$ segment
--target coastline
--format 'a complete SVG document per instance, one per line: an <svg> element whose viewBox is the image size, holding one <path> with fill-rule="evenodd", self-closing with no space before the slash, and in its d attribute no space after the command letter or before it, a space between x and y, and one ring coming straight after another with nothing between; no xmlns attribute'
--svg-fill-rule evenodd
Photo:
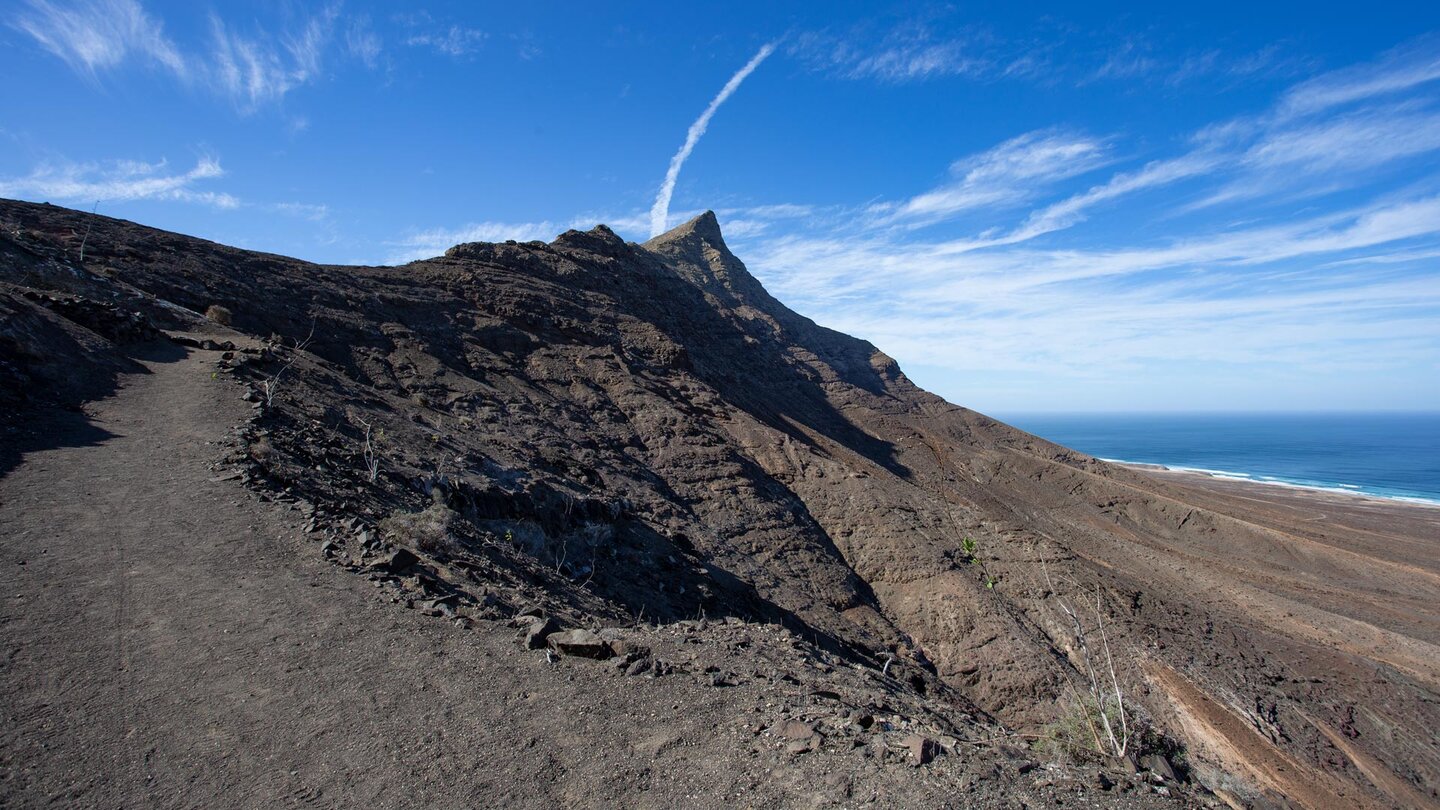
<svg viewBox="0 0 1440 810"><path fill-rule="evenodd" d="M1395 506L1440 510L1440 499L1432 500L1419 497L1382 495L1357 488L1344 488L1337 486L1310 485L1269 478L1257 478L1249 474L1215 470L1168 466L1159 464L1107 458L1101 458L1102 461L1146 473L1172 477L1186 482L1209 484L1211 488L1221 488L1235 492L1277 496L1287 493L1295 496L1356 505Z"/></svg>

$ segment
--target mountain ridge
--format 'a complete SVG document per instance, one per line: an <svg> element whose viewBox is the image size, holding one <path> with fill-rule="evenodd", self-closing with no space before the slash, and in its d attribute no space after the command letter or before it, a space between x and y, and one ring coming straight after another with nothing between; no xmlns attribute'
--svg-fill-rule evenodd
<svg viewBox="0 0 1440 810"><path fill-rule="evenodd" d="M910 695L956 717L1023 730L1047 729L1085 689L1086 654L1066 608L1126 652L1116 668L1138 716L1188 745L1197 779L1254 803L1308 781L1338 802L1392 795L1367 775L1368 755L1411 764L1401 781L1433 794L1438 755L1418 740L1385 734L1390 725L1432 718L1434 625L1351 604L1380 587L1377 570L1348 557L1352 528L1276 530L1274 514L1056 446L921 390L875 345L822 327L775 300L726 247L717 217L708 211L643 244L625 242L603 225L543 243L468 243L398 269L326 266L242 251L75 212L2 202L8 349L25 406L93 398L125 365L123 346L147 334L214 332L266 344L216 368L257 397L273 384L228 460L258 489L305 500L330 522L331 556L362 571L389 550L334 527L342 514L377 533L384 518L439 502L466 519L463 531L481 549L490 593L510 610L543 595L548 610L575 622L727 616L780 623L855 665L880 669ZM1242 733L1195 703L1186 683L1261 730ZM54 359L98 377L86 392L64 391ZM1370 754L1345 755L1325 731L1350 724ZM477 584L439 562L435 580L473 600ZM371 425L386 431L376 475L365 471ZM1435 587L1422 572L1402 575L1401 588L1419 600ZM1277 575L1279 561L1302 552L1315 570ZM197 315L213 304L230 309L232 324L222 329ZM74 252L80 222L91 232L83 264ZM1357 631L1376 640L1374 650L1345 645ZM1386 668L1378 686L1364 673L1377 663ZM114 325L127 318L138 324L132 336Z"/></svg>

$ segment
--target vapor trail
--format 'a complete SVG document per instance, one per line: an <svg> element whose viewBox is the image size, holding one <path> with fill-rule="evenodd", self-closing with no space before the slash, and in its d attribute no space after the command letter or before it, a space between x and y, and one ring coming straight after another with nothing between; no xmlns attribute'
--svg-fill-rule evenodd
<svg viewBox="0 0 1440 810"><path fill-rule="evenodd" d="M735 92L741 84L775 48L775 43L768 43L762 47L750 61L731 77L722 89L690 127L685 142L672 158L665 178L650 212L651 237L664 233L671 199L680 169L707 128L710 121L719 106Z"/></svg>

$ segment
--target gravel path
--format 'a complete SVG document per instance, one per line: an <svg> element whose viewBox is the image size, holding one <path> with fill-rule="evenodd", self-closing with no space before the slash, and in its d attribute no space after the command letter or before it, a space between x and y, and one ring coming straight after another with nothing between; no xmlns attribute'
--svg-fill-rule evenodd
<svg viewBox="0 0 1440 810"><path fill-rule="evenodd" d="M3 639L0 757L4 805L127 806L466 806L503 801L548 804L557 779L515 779L516 773L577 769L580 782L593 755L547 735L544 722L496 723L546 691L583 693L584 681L509 648L502 640L431 621L377 600L364 580L327 566L297 535L298 515L255 500L239 486L209 471L213 443L246 415L231 386L210 380L211 357L158 348L145 374L127 378L116 396L90 405L87 415L59 414L45 431L53 447L28 453L21 465L0 481L0 635Z"/></svg>

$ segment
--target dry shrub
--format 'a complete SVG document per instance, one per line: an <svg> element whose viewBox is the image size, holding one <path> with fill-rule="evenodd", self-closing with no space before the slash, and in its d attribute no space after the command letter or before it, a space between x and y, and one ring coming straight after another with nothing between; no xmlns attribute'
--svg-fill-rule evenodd
<svg viewBox="0 0 1440 810"><path fill-rule="evenodd" d="M1034 746L1038 751L1058 761L1080 764L1106 763L1110 758L1111 754L1104 742L1100 715L1102 710L1093 697L1076 692L1062 704L1063 708L1060 716L1046 727ZM1111 703L1103 708L1106 718L1113 724L1118 724L1119 707Z"/></svg>
<svg viewBox="0 0 1440 810"><path fill-rule="evenodd" d="M274 454L274 448L268 439L261 437L252 442L248 446L248 452L252 459L263 464L271 458Z"/></svg>
<svg viewBox="0 0 1440 810"><path fill-rule="evenodd" d="M413 547L430 555L453 555L461 549L453 531L456 522L460 519L458 514L442 504L433 504L424 510L412 513L398 512L380 522L379 528L388 540Z"/></svg>
<svg viewBox="0 0 1440 810"><path fill-rule="evenodd" d="M208 307L205 313L205 317L215 323L225 326L231 326L233 315L230 309L218 304L215 304Z"/></svg>

